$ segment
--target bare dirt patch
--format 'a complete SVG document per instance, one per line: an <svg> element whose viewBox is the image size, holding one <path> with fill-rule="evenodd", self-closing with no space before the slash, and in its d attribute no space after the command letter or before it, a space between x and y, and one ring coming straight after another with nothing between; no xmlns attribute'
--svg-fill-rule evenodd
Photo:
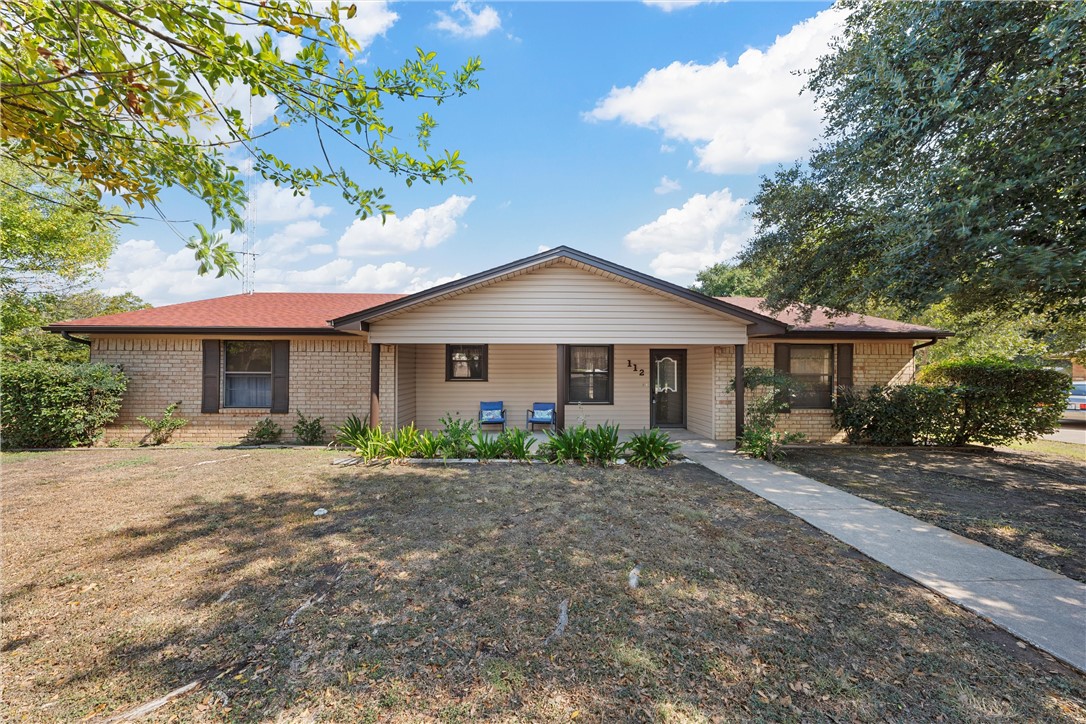
<svg viewBox="0 0 1086 724"><path fill-rule="evenodd" d="M714 720L877 721L900 719L1086 721L1085 678L1048 659L1007 648L993 627L924 590L696 465L678 465L659 472L530 466L336 468L332 454L313 450L253 450L248 457L220 450L88 451L4 458L4 620L2 652L5 718L40 722L115 715L196 679L203 685L154 713L151 720L508 721ZM568 625L555 637L561 605L568 600ZM638 589L628 587L630 568L641 565Z"/></svg>
<svg viewBox="0 0 1086 724"><path fill-rule="evenodd" d="M858 446L792 449L781 464L814 479L952 531L1071 578L1086 582L1086 462L1032 452L901 449L866 449Z"/></svg>

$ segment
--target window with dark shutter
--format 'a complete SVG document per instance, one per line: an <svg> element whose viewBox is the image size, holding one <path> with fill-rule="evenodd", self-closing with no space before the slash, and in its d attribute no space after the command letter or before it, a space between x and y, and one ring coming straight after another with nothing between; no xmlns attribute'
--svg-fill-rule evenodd
<svg viewBox="0 0 1086 724"><path fill-rule="evenodd" d="M775 344L775 371L790 375L797 385L790 404L790 409L829 409L832 404L834 368L834 345L796 344Z"/></svg>
<svg viewBox="0 0 1086 724"><path fill-rule="evenodd" d="M203 360L202 383L202 398L201 413L215 413L219 412L220 386L220 358L221 344L219 340L210 340L204 339L202 343Z"/></svg>

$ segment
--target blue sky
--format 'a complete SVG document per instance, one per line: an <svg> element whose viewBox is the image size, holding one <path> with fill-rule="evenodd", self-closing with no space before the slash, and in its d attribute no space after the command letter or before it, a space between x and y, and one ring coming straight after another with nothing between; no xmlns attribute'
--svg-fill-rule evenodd
<svg viewBox="0 0 1086 724"><path fill-rule="evenodd" d="M413 291L563 243L678 283L689 284L698 268L734 255L751 232L749 200L761 175L803 157L819 133L820 118L795 71L811 67L841 23L827 3L649 3L619 2L482 3L361 2L352 30L366 47L357 60L364 68L397 66L419 47L437 52L440 63L450 70L474 54L482 57L481 90L437 108L433 148L459 148L474 182L407 188L398 180L376 174L344 146L334 154L364 184L383 185L398 215L382 226L378 220L358 221L334 188L319 189L305 198L254 179L252 194L256 217L256 291ZM200 278L182 239L192 234L192 224L146 221L121 229L120 245L98 286L109 292L133 291L155 305L241 292L241 280ZM274 135L274 149L301 161L320 154L312 130L300 127ZM171 219L207 221L203 203L176 191L167 191L162 208ZM424 109L408 104L395 112L405 141L412 139L411 115ZM258 120L271 114L271 101L253 107ZM226 100L248 111L248 100L239 93ZM230 243L240 249L242 238L231 235Z"/></svg>

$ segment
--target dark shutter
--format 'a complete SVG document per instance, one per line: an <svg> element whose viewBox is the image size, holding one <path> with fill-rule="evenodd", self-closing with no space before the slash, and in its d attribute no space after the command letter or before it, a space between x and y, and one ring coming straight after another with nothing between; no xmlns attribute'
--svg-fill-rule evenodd
<svg viewBox="0 0 1086 724"><path fill-rule="evenodd" d="M775 343L774 348L774 368L776 372L783 374L790 374L791 367L790 360L790 344ZM783 413L791 413L791 407L788 400L785 400L783 394L779 400L784 406Z"/></svg>
<svg viewBox="0 0 1086 724"><path fill-rule="evenodd" d="M774 345L774 367L776 371L785 374L790 374L790 345L778 343Z"/></svg>
<svg viewBox="0 0 1086 724"><path fill-rule="evenodd" d="M837 387L843 389L847 389L853 387L853 359L854 345L850 343L837 345Z"/></svg>
<svg viewBox="0 0 1086 724"><path fill-rule="evenodd" d="M215 413L219 412L220 386L220 356L221 344L219 340L210 340L206 339L202 341L203 360L202 383L202 396L201 413Z"/></svg>
<svg viewBox="0 0 1086 724"><path fill-rule="evenodd" d="M289 413L289 356L290 344L289 340L272 342L272 397L270 413Z"/></svg>

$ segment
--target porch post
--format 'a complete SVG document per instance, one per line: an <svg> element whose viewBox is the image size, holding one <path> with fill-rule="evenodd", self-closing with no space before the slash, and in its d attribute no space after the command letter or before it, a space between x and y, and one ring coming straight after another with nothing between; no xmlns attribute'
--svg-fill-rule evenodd
<svg viewBox="0 0 1086 724"><path fill-rule="evenodd" d="M555 420L555 425L556 429L561 430L565 428L564 413L565 402L568 398L568 383L569 379L568 368L568 360L567 345L561 344L556 346L557 350L557 374Z"/></svg>
<svg viewBox="0 0 1086 724"><path fill-rule="evenodd" d="M371 362L369 427L373 429L379 429L381 425L380 418L380 355L381 347L380 343L371 343Z"/></svg>
<svg viewBox="0 0 1086 724"><path fill-rule="evenodd" d="M745 348L745 344L738 344L734 346L735 352L735 432L737 442L743 433L745 422L745 387L744 368Z"/></svg>

